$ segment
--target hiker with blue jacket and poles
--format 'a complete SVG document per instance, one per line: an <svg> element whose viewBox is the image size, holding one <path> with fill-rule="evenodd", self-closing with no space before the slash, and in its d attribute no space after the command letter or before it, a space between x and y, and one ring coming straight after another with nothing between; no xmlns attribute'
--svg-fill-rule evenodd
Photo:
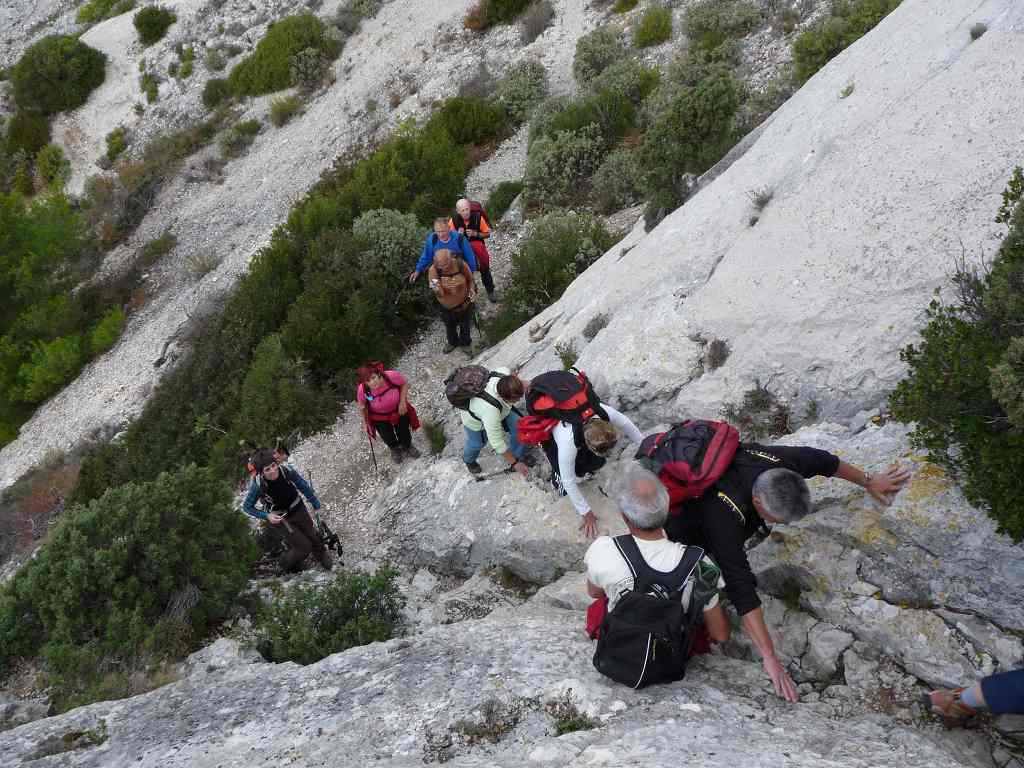
<svg viewBox="0 0 1024 768"><path fill-rule="evenodd" d="M280 565L285 572L298 571L310 551L327 572L333 568L333 562L305 504L306 499L318 511L321 507L321 503L310 485L296 469L277 460L273 451L264 448L258 451L251 460L254 473L243 504L243 511L251 517L265 521L271 525L284 527L289 549L281 556Z"/></svg>
<svg viewBox="0 0 1024 768"><path fill-rule="evenodd" d="M478 271L477 259L467 237L461 233L453 231L449 228L448 218L440 217L433 222L433 232L427 237L420 257L413 272L409 276L409 282L415 282L421 274L429 268L434 262L435 250L442 249L452 251L466 262L474 276Z"/></svg>

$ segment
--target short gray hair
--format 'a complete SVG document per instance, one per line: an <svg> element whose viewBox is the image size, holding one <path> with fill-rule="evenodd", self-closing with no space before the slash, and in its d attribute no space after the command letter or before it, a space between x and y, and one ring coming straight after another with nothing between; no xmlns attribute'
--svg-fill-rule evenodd
<svg viewBox="0 0 1024 768"><path fill-rule="evenodd" d="M765 512L778 521L784 523L791 523L801 519L811 512L810 493L805 479L796 472L782 468L774 468L761 473L756 479L752 489L752 495L758 499Z"/></svg>
<svg viewBox="0 0 1024 768"><path fill-rule="evenodd" d="M654 530L663 527L667 518L669 506L669 494L656 475L634 462L626 468L615 488L614 499L624 517L635 527L642 530Z"/></svg>

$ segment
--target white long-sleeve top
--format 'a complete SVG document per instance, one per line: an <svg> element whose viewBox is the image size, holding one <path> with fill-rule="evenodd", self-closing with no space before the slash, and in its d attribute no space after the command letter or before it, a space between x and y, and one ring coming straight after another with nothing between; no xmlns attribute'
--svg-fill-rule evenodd
<svg viewBox="0 0 1024 768"><path fill-rule="evenodd" d="M582 516L590 512L590 506L578 487L580 480L575 473L575 463L578 451L575 443L572 426L566 422L560 422L551 433L557 447L558 468L562 486L578 514ZM628 417L603 402L602 407L608 415L610 423L627 436L632 442L639 444L643 438L642 433Z"/></svg>

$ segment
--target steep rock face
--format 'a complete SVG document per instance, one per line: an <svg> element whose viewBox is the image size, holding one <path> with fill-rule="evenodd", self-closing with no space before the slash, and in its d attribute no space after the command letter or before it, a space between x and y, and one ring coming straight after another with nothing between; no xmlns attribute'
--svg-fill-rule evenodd
<svg viewBox="0 0 1024 768"><path fill-rule="evenodd" d="M601 678L590 664L591 647L581 631L582 584L577 576L549 587L521 608L498 611L484 619L437 627L419 636L354 649L306 667L257 663L223 640L192 662L186 679L133 699L96 704L0 734L0 763L20 765L69 743L80 746L49 758L47 765L172 767L361 765L414 766L443 761L455 766L623 766L734 765L947 767L985 764L961 739L932 728L914 731L880 715L862 714L839 721L828 718L822 704L786 705L767 692L760 665L716 655L697 660L683 683L634 691ZM553 718L545 710L566 697L599 727L555 738ZM63 737L77 732L98 734L99 745Z"/></svg>
<svg viewBox="0 0 1024 768"><path fill-rule="evenodd" d="M991 221L1012 167L1024 158L1019 85L1024 74L1024 7L1013 0L909 0L826 67L782 107L742 157L645 237L640 226L583 275L536 322L556 320L542 342L532 344L524 327L489 357L495 361L523 364L528 374L557 365L554 344L574 340L581 351L579 366L604 373L610 394L659 420L666 413L710 413L752 386L755 379L801 407L815 399L825 418L848 420L864 408L880 404L903 371L897 350L913 339L932 291L947 284L953 261L962 251L992 253L1002 230ZM702 341L725 338L734 351L723 367L703 374ZM612 315L611 323L588 344L580 337L583 326L600 311ZM751 192L765 188L774 194L753 227ZM968 29L977 20L987 23L989 32L972 44Z"/></svg>

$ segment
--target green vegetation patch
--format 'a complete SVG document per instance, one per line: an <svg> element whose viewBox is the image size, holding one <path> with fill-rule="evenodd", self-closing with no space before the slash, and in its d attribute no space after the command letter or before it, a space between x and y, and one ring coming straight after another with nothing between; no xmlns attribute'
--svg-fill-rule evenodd
<svg viewBox="0 0 1024 768"><path fill-rule="evenodd" d="M634 44L639 48L649 47L660 44L669 40L672 34L672 13L668 7L655 5L649 8L644 12L634 30Z"/></svg>
<svg viewBox="0 0 1024 768"><path fill-rule="evenodd" d="M515 199L522 192L524 184L520 181L502 181L492 191L487 201L487 211L492 220L496 222L505 214Z"/></svg>
<svg viewBox="0 0 1024 768"><path fill-rule="evenodd" d="M177 18L173 12L160 6L147 6L136 13L133 20L140 42L145 46L151 45L162 39L171 25L176 22Z"/></svg>
<svg viewBox="0 0 1024 768"><path fill-rule="evenodd" d="M342 44L328 35L323 22L311 13L301 13L283 19L271 25L253 53L234 66L228 78L233 92L238 95L259 95L284 89L293 85L291 64L294 56L308 49L317 49L327 60L334 60L340 53Z"/></svg>
<svg viewBox="0 0 1024 768"><path fill-rule="evenodd" d="M76 11L76 21L81 24L91 25L127 12L134 7L134 0L89 0Z"/></svg>
<svg viewBox="0 0 1024 768"><path fill-rule="evenodd" d="M45 116L37 112L19 111L8 120L6 128L6 152L11 155L20 151L32 156L49 143L51 135L49 121Z"/></svg>
<svg viewBox="0 0 1024 768"><path fill-rule="evenodd" d="M706 0L687 9L684 19L684 29L697 48L706 51L712 51L729 40L742 38L759 27L765 21L762 12L756 3L746 0Z"/></svg>
<svg viewBox="0 0 1024 768"><path fill-rule="evenodd" d="M989 268L981 272L961 262L954 279L958 299L947 304L935 298L926 310L928 320L919 343L906 347L900 357L908 364L908 377L895 388L890 401L896 418L917 424L911 438L916 446L927 450L931 459L957 475L970 501L986 508L1001 530L1018 541L1024 539L1024 508L1019 501L1024 493L1024 335L1021 331L1024 301L1024 173L1018 166L1003 196L1003 205L996 220L1009 226L1004 239Z"/></svg>
<svg viewBox="0 0 1024 768"><path fill-rule="evenodd" d="M794 76L798 84L803 84L839 53L869 31L900 4L901 0L835 0L830 15L799 35L793 44Z"/></svg>
<svg viewBox="0 0 1024 768"><path fill-rule="evenodd" d="M62 35L51 35L40 40L29 47L11 70L11 79L15 101L21 108L51 114L76 108L84 104L93 90L104 82L107 55L90 47L74 37Z"/></svg>

